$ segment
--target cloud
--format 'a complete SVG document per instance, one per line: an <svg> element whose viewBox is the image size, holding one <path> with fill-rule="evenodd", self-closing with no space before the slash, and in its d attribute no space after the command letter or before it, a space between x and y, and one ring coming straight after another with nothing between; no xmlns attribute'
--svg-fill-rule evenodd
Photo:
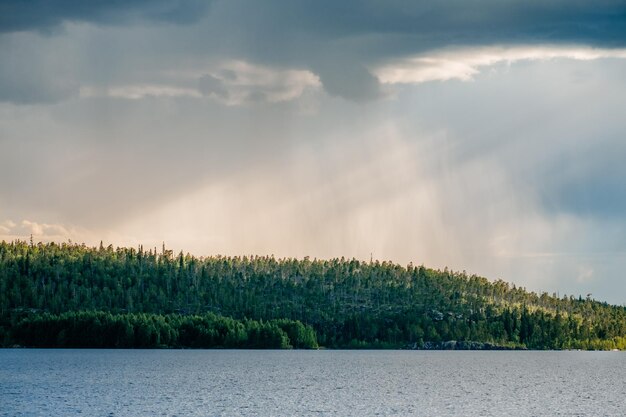
<svg viewBox="0 0 626 417"><path fill-rule="evenodd" d="M586 61L609 58L626 58L626 49L603 49L580 46L536 45L519 45L515 46L483 47L474 47L459 49L448 49L429 52L420 56L406 58L377 67L373 71L382 83L391 84L415 84L433 81L445 81L455 79L466 81L470 80L485 67L491 66L502 63L511 64L520 61L540 61L560 58Z"/></svg>
<svg viewBox="0 0 626 417"><path fill-rule="evenodd" d="M221 79L209 74L205 74L199 78L198 83L198 88L201 94L205 96L214 96L220 99L228 99L228 92L226 87ZM229 80L235 80L237 75L233 72L227 72L225 78Z"/></svg>
<svg viewBox="0 0 626 417"><path fill-rule="evenodd" d="M432 57L430 52L449 48L468 49L500 44L506 48L522 45L586 45L604 49L626 47L626 19L620 2L605 0L594 2L555 0L540 2L482 0L470 3L457 0L442 1L435 4L397 0L382 3L371 0L348 0L340 2L276 1L252 2L241 0L206 2L198 0L179 0L171 3L158 0L137 0L126 2L96 2L87 6L68 0L57 2L25 2L10 0L0 4L0 38L32 31L53 34L41 37L44 51L56 51L56 57L33 63L40 52L22 40L17 46L28 53L28 58L15 57L16 52L0 45L3 56L12 57L0 63L0 67L10 61L30 70L23 74L9 68L4 75L0 69L0 99L17 103L49 103L77 96L79 88L139 85L181 87L152 79L166 66L191 67L201 57L219 61L240 61L271 68L296 68L314 73L329 94L357 101L369 101L387 95L373 71L392 62L396 71L411 72L414 80L470 77L484 62L455 61L459 68L454 68L439 61L447 57ZM246 101L268 100L268 92L261 89L248 92ZM61 71L50 64L56 59L68 66ZM198 88L198 78L205 75L221 78L210 71L198 76L195 85L184 88ZM386 70L383 78L388 79L393 75ZM171 22L175 25L163 25L158 22ZM415 56L422 62L410 62ZM425 61L426 56L436 61Z"/></svg>
<svg viewBox="0 0 626 417"><path fill-rule="evenodd" d="M76 230L69 230L62 225L58 224L39 223L37 222L24 219L20 223L16 223L10 220L6 220L0 223L0 239L6 240L21 239L25 239L32 235L33 238L39 240L65 240L76 235Z"/></svg>
<svg viewBox="0 0 626 417"><path fill-rule="evenodd" d="M327 1L316 2L294 1L287 4L281 1L254 3L234 0L216 3L207 17L205 30L199 29L199 33L207 37L218 37L230 52L250 61L262 63L295 63L316 73L329 94L360 101L381 97L380 87L370 70L388 62L414 56L449 47L466 48L497 44L510 45L572 44L614 48L626 46L626 17L623 12L623 6L612 0L602 0L592 5L581 1L554 0L541 2L482 0L470 3L458 0L442 1L433 4L425 2L353 0L339 2ZM241 22L237 29L222 27L221 22Z"/></svg>
<svg viewBox="0 0 626 417"><path fill-rule="evenodd" d="M106 97L136 100L148 97L158 98L159 97L201 97L201 95L197 90L165 85L128 85L126 86L117 86L108 88L84 87L80 88L80 97L84 98L101 97Z"/></svg>
<svg viewBox="0 0 626 417"><path fill-rule="evenodd" d="M17 104L35 104L40 103L49 104L67 99L78 94L80 83L71 75L73 71L72 64L66 55L68 49L64 42L57 39L46 42L51 48L42 48L42 39L36 35L31 33L21 33L0 36L0 52L5 59L0 60L0 102L11 102Z"/></svg>
<svg viewBox="0 0 626 417"><path fill-rule="evenodd" d="M252 64L244 61L229 61L216 64L214 69L201 67L197 68L188 68L181 72L176 71L168 72L166 77L168 84L149 84L121 85L105 87L89 86L81 87L80 96L84 98L105 97L136 100L146 98L175 98L180 97L195 98L208 97L228 106L235 106L259 103L278 103L296 100L308 91L320 90L321 83L316 75L307 70L271 68Z"/></svg>
<svg viewBox="0 0 626 417"><path fill-rule="evenodd" d="M325 90L330 94L359 102L372 100L382 97L383 93L378 81L370 71L358 62L346 62L345 58L338 58L314 64L314 68L317 72Z"/></svg>
<svg viewBox="0 0 626 417"><path fill-rule="evenodd" d="M18 233L22 232L29 232L35 236L45 236L50 235L54 236L63 235L67 236L69 233L67 229L61 225L53 224L39 223L27 220L23 220L21 223L21 227L16 230Z"/></svg>
<svg viewBox="0 0 626 417"><path fill-rule="evenodd" d="M300 97L308 90L317 90L321 85L318 76L308 70L272 68L259 65L255 65L245 61L227 61L217 65L217 70L210 74L205 74L199 78L200 88L204 90L204 94L213 95L219 100L228 105L238 105L257 102L276 103L292 101Z"/></svg>
<svg viewBox="0 0 626 417"><path fill-rule="evenodd" d="M13 221L9 220L6 220L0 223L0 234L4 234L5 235L10 233L12 229L16 227L16 225Z"/></svg>
<svg viewBox="0 0 626 417"><path fill-rule="evenodd" d="M51 2L44 0L34 0L26 2L18 0L7 0L0 3L0 32L8 32L34 30L42 32L47 32L67 21L80 21L93 23L118 25L143 20L152 20L176 23L189 23L197 20L205 13L211 2L203 0L176 0L172 1L156 0L136 0L117 2L102 0L93 1L88 4L75 0L64 0Z"/></svg>

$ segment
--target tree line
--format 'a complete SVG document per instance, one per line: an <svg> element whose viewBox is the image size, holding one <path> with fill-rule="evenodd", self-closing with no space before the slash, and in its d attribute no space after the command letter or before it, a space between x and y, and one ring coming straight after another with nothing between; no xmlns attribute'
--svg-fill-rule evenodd
<svg viewBox="0 0 626 417"><path fill-rule="evenodd" d="M114 314L101 312L67 312L59 314L46 313L30 315L22 319L12 328L11 337L13 342L24 346L35 347L123 348L156 348L161 347L184 348L238 348L261 349L280 349L301 348L310 349L318 347L313 329L297 321L283 319L267 321L237 320L208 313L201 315L185 315L171 314L165 315L138 313Z"/></svg>
<svg viewBox="0 0 626 417"><path fill-rule="evenodd" d="M38 325L60 329L54 340L68 341L68 332L58 335L69 322L64 314L108 314L115 320L142 321L156 328L163 321L179 332L176 339L159 332L158 343L151 345L192 346L186 338L180 343L180 322L196 317L212 317L239 323L276 323L281 320L310 328L319 345L338 348L399 348L452 340L485 342L501 346L537 349L626 349L626 308L580 297L530 292L500 280L495 281L462 272L436 270L410 264L403 266L390 262L365 262L353 259L278 259L272 256L198 257L161 248L117 248L101 245L97 247L68 243L31 243L16 241L0 243L0 335L5 345L15 342L23 329ZM118 336L106 337L108 345L117 346ZM232 346L220 339L219 343L202 347ZM83 326L97 326L95 321L86 321ZM298 347L288 335L287 345Z"/></svg>

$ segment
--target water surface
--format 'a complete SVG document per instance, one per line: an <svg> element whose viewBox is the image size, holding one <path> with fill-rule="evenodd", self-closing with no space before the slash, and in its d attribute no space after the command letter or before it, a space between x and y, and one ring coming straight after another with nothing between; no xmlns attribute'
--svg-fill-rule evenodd
<svg viewBox="0 0 626 417"><path fill-rule="evenodd" d="M248 351L226 350L58 350L0 349L0 416L337 416L626 416L626 354L619 352L380 351Z"/></svg>

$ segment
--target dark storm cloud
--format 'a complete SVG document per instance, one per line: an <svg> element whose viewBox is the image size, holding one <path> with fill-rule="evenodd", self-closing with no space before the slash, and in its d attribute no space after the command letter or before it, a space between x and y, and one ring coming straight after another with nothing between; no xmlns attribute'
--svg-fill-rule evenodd
<svg viewBox="0 0 626 417"><path fill-rule="evenodd" d="M367 67L391 59L408 56L447 46L466 46L500 44L580 43L596 46L615 47L626 45L626 4L622 1L603 0L599 2L571 1L505 1L495 0L465 1L459 0L435 2L394 0L390 1L357 0L339 1L277 1L255 2L233 0L216 4L212 10L209 21L213 25L224 23L215 34L220 34L231 50L258 62L304 65L318 74L328 93L359 101L381 95L378 81L368 72Z"/></svg>
<svg viewBox="0 0 626 417"><path fill-rule="evenodd" d="M380 82L367 69L384 61L447 46L462 46L504 44L574 43L606 47L626 46L626 5L624 1L602 0L593 2L577 0L530 1L512 0L452 0L435 2L394 0L292 1L275 0L265 1L235 0L208 2L197 0L160 1L136 0L127 2L29 1L10 0L0 3L0 32L25 31L49 32L64 22L87 22L105 25L125 26L147 20L172 22L190 26L187 35L177 35L169 39L154 39L160 54L175 50L212 57L223 56L270 65L306 67L318 74L326 90L331 94L358 101L372 99L381 96Z"/></svg>
<svg viewBox="0 0 626 417"><path fill-rule="evenodd" d="M222 15L220 20L232 26L229 31L235 33L243 28L250 44L270 42L276 47L255 50L258 54L268 57L299 53L314 54L323 51L335 53L337 48L350 55L373 59L408 54L448 45L468 45L502 43L523 43L568 42L620 47L626 43L626 4L622 1L603 0L596 2L558 0L554 1L484 0L475 1L453 0L435 2L394 0L390 1L358 0L334 1L275 1L255 2L232 0L216 6L212 13ZM297 48L305 44L314 44L319 41L319 51Z"/></svg>
<svg viewBox="0 0 626 417"><path fill-rule="evenodd" d="M175 23L187 23L195 21L203 15L210 2L201 0L141 0L119 1L95 0L96 1L62 0L53 1L41 0L24 1L20 0L5 0L0 5L0 32L8 32L30 30L47 32L66 21L78 21L105 24L118 25L144 19L170 22Z"/></svg>

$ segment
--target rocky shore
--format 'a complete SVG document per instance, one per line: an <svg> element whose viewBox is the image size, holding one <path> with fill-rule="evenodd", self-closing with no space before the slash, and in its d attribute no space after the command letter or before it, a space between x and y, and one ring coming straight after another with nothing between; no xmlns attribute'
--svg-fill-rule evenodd
<svg viewBox="0 0 626 417"><path fill-rule="evenodd" d="M507 346L498 345L490 343L486 343L473 341L458 341L450 340L452 341L432 342L428 341L420 345L417 342L407 347L412 350L527 350L523 347Z"/></svg>

